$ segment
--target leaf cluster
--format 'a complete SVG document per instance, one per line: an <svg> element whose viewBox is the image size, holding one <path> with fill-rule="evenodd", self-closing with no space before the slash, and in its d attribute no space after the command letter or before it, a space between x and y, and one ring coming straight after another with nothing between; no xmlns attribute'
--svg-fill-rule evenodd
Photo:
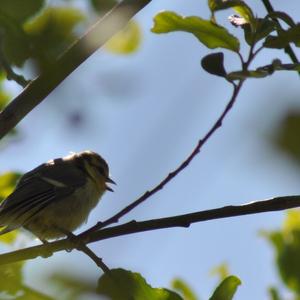
<svg viewBox="0 0 300 300"><path fill-rule="evenodd" d="M203 58L201 62L202 66L208 73L222 77L231 82L237 80L243 80L249 78L262 78L271 75L276 71L295 71L299 72L299 63L285 64L275 57L269 65L259 67L253 71L248 69L250 63L258 53L264 49L269 48L285 49L291 42L299 48L300 36L300 25L294 22L290 16L283 12L275 11L266 15L262 18L255 15L250 6L241 0L208 0L208 5L211 12L211 17L207 20L197 16L183 16L171 11L164 11L157 14L154 18L154 24L151 31L159 34L180 31L191 33L202 44L210 49L220 48L232 51L237 54L241 61L241 70L229 72L225 71L224 60L224 52L210 54ZM248 58L244 59L240 50L241 41L226 28L217 23L216 14L218 11L231 9L236 13L228 18L230 22L233 26L241 28L244 33L244 39L250 49ZM282 21L290 27L284 31L278 20Z"/></svg>

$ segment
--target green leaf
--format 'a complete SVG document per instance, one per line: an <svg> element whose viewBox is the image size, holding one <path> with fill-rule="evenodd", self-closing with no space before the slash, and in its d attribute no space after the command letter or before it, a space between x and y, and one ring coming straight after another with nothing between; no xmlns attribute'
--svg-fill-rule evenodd
<svg viewBox="0 0 300 300"><path fill-rule="evenodd" d="M297 26L292 27L287 30L283 30L279 31L277 36L268 36L264 44L264 47L281 49L287 47L289 43L293 43L298 47L300 47L300 24L295 25Z"/></svg>
<svg viewBox="0 0 300 300"><path fill-rule="evenodd" d="M48 33L53 39L53 36L63 38L68 38L75 25L84 20L84 14L79 10L74 8L64 7L48 7L44 12L35 19L28 23L24 26L27 33L33 36L38 36Z"/></svg>
<svg viewBox="0 0 300 300"><path fill-rule="evenodd" d="M270 232L264 235L271 243L274 247L276 259L276 264L280 275L282 280L288 288L294 292L299 295L300 293L300 284L299 280L300 276L300 255L299 257L300 249L300 210L293 210L288 212L284 224L281 230Z"/></svg>
<svg viewBox="0 0 300 300"><path fill-rule="evenodd" d="M251 23L255 20L253 13L251 9L244 1L238 0L212 0L208 0L208 4L210 9L212 13L219 10L223 10L225 9L232 8L244 18L247 22Z"/></svg>
<svg viewBox="0 0 300 300"><path fill-rule="evenodd" d="M19 66L21 66L28 57L30 52L29 47L29 43L26 35L23 30L22 25L12 18L4 13L0 9L0 13L1 43L3 45L1 49L1 55L3 55L5 60L12 64Z"/></svg>
<svg viewBox="0 0 300 300"><path fill-rule="evenodd" d="M11 96L5 91L3 89L0 83L0 110L4 110L3 109L7 104L11 98Z"/></svg>
<svg viewBox="0 0 300 300"><path fill-rule="evenodd" d="M31 41L32 55L39 63L42 68L51 64L76 38L75 29L78 24L83 21L85 17L82 11L74 8L64 7L48 7L43 13L33 20L25 24L24 29Z"/></svg>
<svg viewBox="0 0 300 300"><path fill-rule="evenodd" d="M155 288L151 287L139 273L135 273L122 269L113 269L109 274L105 274L99 279L98 284L98 288L97 290L99 294L109 297L109 299L114 300L133 300L183 300L178 294L167 289L161 288Z"/></svg>
<svg viewBox="0 0 300 300"><path fill-rule="evenodd" d="M132 53L136 51L140 45L141 41L141 31L139 25L134 21L130 21L126 27L106 43L105 48L110 51L114 53L123 54L128 54Z"/></svg>
<svg viewBox="0 0 300 300"><path fill-rule="evenodd" d="M252 11L248 5L246 5L243 1L243 4L235 6L233 6L234 10L240 15L247 21L252 25L254 24L255 20L255 18Z"/></svg>
<svg viewBox="0 0 300 300"><path fill-rule="evenodd" d="M212 269L210 273L213 275L218 275L220 279L221 280L222 280L229 276L229 269L227 263L223 263L218 266Z"/></svg>
<svg viewBox="0 0 300 300"><path fill-rule="evenodd" d="M30 55L30 50L29 41L26 36L26 35L15 33L17 34L7 31L4 37L3 46L3 53L5 57L6 60L11 64L21 67L24 63L29 57Z"/></svg>
<svg viewBox="0 0 300 300"><path fill-rule="evenodd" d="M16 172L5 172L7 173L2 173L0 176L0 203L9 195L12 193L17 183L17 182L21 176L21 174ZM0 242L8 244L12 243L16 238L18 234L18 231L13 231L13 232L0 236Z"/></svg>
<svg viewBox="0 0 300 300"><path fill-rule="evenodd" d="M229 300L233 299L233 297L238 287L241 283L240 279L238 277L231 275L224 279L219 285L214 292L210 300Z"/></svg>
<svg viewBox="0 0 300 300"><path fill-rule="evenodd" d="M21 174L16 172L5 172L7 173L2 173L0 176L0 202L1 202L10 194L11 194L14 189L17 182L21 176Z"/></svg>
<svg viewBox="0 0 300 300"><path fill-rule="evenodd" d="M225 77L227 73L224 67L224 54L221 52L217 53L210 54L206 56L201 60L201 64L204 70L206 70L208 73L222 77Z"/></svg>
<svg viewBox="0 0 300 300"><path fill-rule="evenodd" d="M12 244L16 239L19 233L19 231L18 230L14 230L12 231L7 233L3 235L0 235L0 242L6 244Z"/></svg>
<svg viewBox="0 0 300 300"><path fill-rule="evenodd" d="M3 14L12 19L20 23L22 23L35 14L44 6L44 0L25 0L27 1L21 0L1 0L0 3L0 14Z"/></svg>
<svg viewBox="0 0 300 300"><path fill-rule="evenodd" d="M23 262L17 262L19 263L14 263L3 265L0 266L0 291L2 292L6 292L12 295L15 295L22 290L23 275L22 274Z"/></svg>
<svg viewBox="0 0 300 300"><path fill-rule="evenodd" d="M275 287L270 287L268 290L270 296L270 300L283 300L283 298L281 297L279 292L277 288Z"/></svg>
<svg viewBox="0 0 300 300"><path fill-rule="evenodd" d="M192 290L190 286L188 286L186 282L179 278L177 278L172 281L172 287L176 290L181 294L183 295L183 299L186 300L197 300L197 298L195 294Z"/></svg>
<svg viewBox="0 0 300 300"><path fill-rule="evenodd" d="M285 113L279 123L276 127L276 131L274 130L272 141L273 145L287 157L291 159L294 165L300 167L300 141L299 137L300 127L300 113L299 109L292 109Z"/></svg>
<svg viewBox="0 0 300 300"><path fill-rule="evenodd" d="M239 51L239 43L238 39L229 33L225 28L218 25L210 21L195 16L185 17L179 15L173 12L169 11L165 11L158 14L154 17L154 24L151 30L155 33L166 33L178 31L182 31L191 33L202 43L207 47L212 49L217 48L223 48L231 50L237 52Z"/></svg>
<svg viewBox="0 0 300 300"><path fill-rule="evenodd" d="M285 234L289 234L291 232L296 230L297 231L299 230L300 232L300 210L291 210L287 212L285 220L282 229Z"/></svg>

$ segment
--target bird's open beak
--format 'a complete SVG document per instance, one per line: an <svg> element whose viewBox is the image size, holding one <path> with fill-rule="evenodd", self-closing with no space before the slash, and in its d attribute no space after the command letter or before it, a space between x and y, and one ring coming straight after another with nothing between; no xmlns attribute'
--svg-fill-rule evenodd
<svg viewBox="0 0 300 300"><path fill-rule="evenodd" d="M112 179L108 177L106 180L106 182L116 185L116 184ZM107 186L106 185L106 190L111 191L109 192L113 192L113 189L111 187Z"/></svg>

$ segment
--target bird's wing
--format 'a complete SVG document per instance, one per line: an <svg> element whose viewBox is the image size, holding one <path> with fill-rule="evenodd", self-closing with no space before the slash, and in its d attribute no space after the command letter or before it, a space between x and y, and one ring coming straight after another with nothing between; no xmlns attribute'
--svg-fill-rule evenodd
<svg viewBox="0 0 300 300"><path fill-rule="evenodd" d="M82 185L86 182L85 176L82 176L82 172L78 169L72 167L68 164L58 162L60 163L53 163L48 165L44 164L25 174L20 180L13 193L4 200L0 207L0 226L8 225L0 234L2 234L19 227L23 225L31 219L35 215L45 208L54 201L58 201L73 193L76 188Z"/></svg>
<svg viewBox="0 0 300 300"><path fill-rule="evenodd" d="M56 159L54 160L43 164L22 176L16 188L18 188L31 181L32 178L36 177L40 177L46 180L51 181L54 185L61 186L65 185L66 186L72 186L78 187L84 185L86 182L86 176L85 172L76 165L62 159Z"/></svg>
<svg viewBox="0 0 300 300"><path fill-rule="evenodd" d="M5 200L1 205L0 210L0 226L8 226L0 233L2 234L19 227L23 225L31 216L35 214L43 208L50 204L55 198L56 192L55 188L49 183L44 181L41 179L36 177L32 177L27 183L26 185L23 185L18 188L9 196Z"/></svg>

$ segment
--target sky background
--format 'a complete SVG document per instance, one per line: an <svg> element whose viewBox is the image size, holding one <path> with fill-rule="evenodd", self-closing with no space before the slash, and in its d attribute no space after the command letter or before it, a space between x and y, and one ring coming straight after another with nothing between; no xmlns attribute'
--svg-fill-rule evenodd
<svg viewBox="0 0 300 300"><path fill-rule="evenodd" d="M20 123L18 137L3 147L0 158L0 171L15 170L25 172L52 158L66 155L70 151L78 151L89 149L99 152L109 163L112 177L117 183L114 193L106 194L91 215L88 222L80 231L110 216L156 185L191 153L197 142L209 129L223 110L231 95L232 87L221 78L206 73L200 66L200 58L212 52L187 33L156 35L150 32L153 15L162 10L173 10L183 15L198 15L204 18L209 18L206 1L186 0L152 1L136 18L143 30L143 40L139 50L134 55L124 56L113 55L104 50L99 50L62 83L59 87ZM299 107L300 84L297 73L279 72L266 79L246 81L237 102L220 129L215 133L189 167L187 168L162 190L120 221L142 220L187 213L231 204L235 205L276 196L300 194L299 180L300 176L299 168L287 157L272 147L271 137L286 112ZM201 299L208 299L219 279L210 274L211 270L222 263L227 262L231 274L239 276L243 283L234 299L267 299L267 287L280 282L276 273L272 248L259 234L260 230L278 229L282 222L285 212L277 212L198 223L187 229L178 228L137 234L94 243L90 246L105 262L110 268L120 267L141 273L151 285L158 287L170 287L171 280L179 276L188 282ZM71 254L59 253L48 259L37 259L26 264L25 271L27 281L34 286L38 283L47 290L47 276L61 271L73 273L96 282L101 273L91 260L81 253L73 252ZM297 14L300 10L300 1L278 1L271 1L275 8L287 11L298 21ZM273 58L279 58L284 62L289 62L289 58L278 51L264 51L257 59L253 66L263 65L271 62ZM225 62L227 70L237 70L239 61L232 53L225 51ZM225 11L217 15L220 23L228 26L232 33L241 37L241 31L228 25L227 17L233 12ZM265 11L259 1L247 1L258 16L265 16ZM23 239L16 247L38 243L29 239ZM15 95L21 90L9 82L7 86Z"/></svg>

